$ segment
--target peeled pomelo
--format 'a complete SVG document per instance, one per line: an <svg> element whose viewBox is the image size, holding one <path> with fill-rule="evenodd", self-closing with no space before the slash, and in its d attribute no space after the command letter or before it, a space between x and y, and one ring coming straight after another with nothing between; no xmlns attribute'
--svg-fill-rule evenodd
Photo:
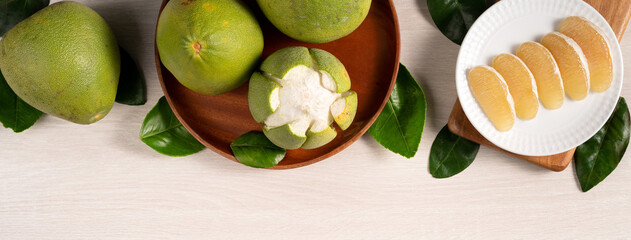
<svg viewBox="0 0 631 240"><path fill-rule="evenodd" d="M508 131L513 127L515 120L515 111L513 107L513 100L509 92L507 84L499 73L493 68L486 66L477 66L470 71L468 77L469 85L473 94L473 95L485 114L493 124L499 131Z"/></svg>
<svg viewBox="0 0 631 240"><path fill-rule="evenodd" d="M275 27L288 36L300 41L312 43L326 43L343 37L349 34L359 27L366 17L370 9L371 0L290 0L256 0L259 6L265 15Z"/></svg>
<svg viewBox="0 0 631 240"><path fill-rule="evenodd" d="M505 53L496 56L493 60L492 66L503 78L507 84L510 93L513 98L517 116L525 120L533 119L538 114L539 104L536 85L534 77L523 61L514 55Z"/></svg>
<svg viewBox="0 0 631 240"><path fill-rule="evenodd" d="M553 32L548 34L547 34L542 38L541 43L543 45L551 52L559 68L563 83L565 93L573 100L581 100L585 98L589 92L590 84L589 78L590 76L587 61L581 49L575 41L568 37L558 32Z"/></svg>
<svg viewBox="0 0 631 240"><path fill-rule="evenodd" d="M581 48L587 60L589 69L591 89L596 92L603 92L609 88L613 79L613 64L609 45L606 37L602 31L596 26L585 18L576 16L564 18L558 31L573 39Z"/></svg>
<svg viewBox="0 0 631 240"><path fill-rule="evenodd" d="M258 22L247 6L238 0L191 0L186 1L168 1L158 21L156 36L156 42L161 61L182 85L198 93L213 95L221 94L233 90L247 81L258 64L263 48L263 36Z"/></svg>
<svg viewBox="0 0 631 240"><path fill-rule="evenodd" d="M559 68L553 56L548 49L539 43L535 42L525 42L519 46L519 47L515 55L523 61L534 76L537 87L538 96L545 107L549 109L559 109L563 104L565 95L564 92L563 85Z"/></svg>
<svg viewBox="0 0 631 240"><path fill-rule="evenodd" d="M353 121L357 108L357 95L354 91L350 91L350 79L346 70L341 62L333 55L323 50L317 49L308 49L304 47L287 47L272 53L261 65L261 72L255 72L252 76L249 84L248 101L251 114L257 122L264 123L263 131L270 141L280 147L287 149L303 148L308 149L316 148L327 144L337 136L335 129L331 126L334 121L342 130L347 129Z"/></svg>
<svg viewBox="0 0 631 240"><path fill-rule="evenodd" d="M76 2L65 1L52 4L29 17L16 25L5 34L0 43L0 67L8 84L17 95L30 105L41 111L75 123L88 124L98 121L107 115L112 107L116 96L120 71L120 56L117 40L105 20L97 13L88 7Z"/></svg>

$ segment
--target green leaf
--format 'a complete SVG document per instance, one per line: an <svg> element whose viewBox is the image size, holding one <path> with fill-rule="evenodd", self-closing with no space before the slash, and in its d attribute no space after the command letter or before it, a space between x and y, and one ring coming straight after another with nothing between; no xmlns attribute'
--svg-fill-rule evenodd
<svg viewBox="0 0 631 240"><path fill-rule="evenodd" d="M6 32L19 22L33 14L39 10L49 5L50 0L2 0L0 3L0 36L4 35Z"/></svg>
<svg viewBox="0 0 631 240"><path fill-rule="evenodd" d="M412 76L405 66L400 64L396 82L387 103L379 116L368 131L381 145L390 150L407 158L413 157L417 152L423 132L426 118L426 109L427 105L424 93L420 86Z"/></svg>
<svg viewBox="0 0 631 240"><path fill-rule="evenodd" d="M144 105L147 100L146 86L144 78L136 63L126 50L119 46L120 52L120 57L121 67L117 93L115 101L119 103L130 105Z"/></svg>
<svg viewBox="0 0 631 240"><path fill-rule="evenodd" d="M21 132L29 128L42 116L42 112L34 108L25 102L14 93L0 72L0 120L5 128L10 128L17 133Z"/></svg>
<svg viewBox="0 0 631 240"><path fill-rule="evenodd" d="M260 168L266 168L276 166L284 157L286 153L286 150L275 145L261 132L251 131L241 136L232 142L230 146L236 159L243 164L251 167Z"/></svg>
<svg viewBox="0 0 631 240"><path fill-rule="evenodd" d="M447 126L444 126L436 137L431 147L429 161L429 170L433 177L438 178L447 178L455 175L461 172L469 166L474 161L479 149L479 144L469 141L450 132Z"/></svg>
<svg viewBox="0 0 631 240"><path fill-rule="evenodd" d="M479 16L487 9L486 0L427 0L428 8L434 22L440 31L449 39L460 46L468 30Z"/></svg>
<svg viewBox="0 0 631 240"><path fill-rule="evenodd" d="M620 98L611 117L599 131L594 136L584 143L577 147L574 158L575 162L575 169L583 192L587 192L603 180L617 167L623 156L629 143L630 132L630 117L628 107L624 98Z"/></svg>
<svg viewBox="0 0 631 240"><path fill-rule="evenodd" d="M163 96L145 118L140 133L140 139L146 144L158 152L170 156L184 156L199 152L205 148L205 146L198 142L181 124L174 114L164 96Z"/></svg>

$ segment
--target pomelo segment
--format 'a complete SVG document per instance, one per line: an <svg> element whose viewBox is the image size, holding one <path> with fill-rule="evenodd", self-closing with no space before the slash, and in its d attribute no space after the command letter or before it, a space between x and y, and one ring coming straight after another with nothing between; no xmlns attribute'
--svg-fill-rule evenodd
<svg viewBox="0 0 631 240"><path fill-rule="evenodd" d="M539 107L539 103L537 95L537 90L534 77L523 61L514 55L505 53L494 57L492 66L504 79L507 84L510 93L514 100L516 115L522 119L527 120L533 119L537 115Z"/></svg>
<svg viewBox="0 0 631 240"><path fill-rule="evenodd" d="M537 86L538 95L544 106L549 109L559 109L563 104L565 96L560 71L554 58L548 49L539 43L535 42L526 42L521 44L516 53L516 56L520 58L526 65L533 75Z"/></svg>
<svg viewBox="0 0 631 240"><path fill-rule="evenodd" d="M499 73L492 68L487 66L476 66L469 73L468 79L470 87L475 98L486 115L496 128L500 131L508 131L513 127L515 120L515 112L513 106L513 101L505 81Z"/></svg>
<svg viewBox="0 0 631 240"><path fill-rule="evenodd" d="M604 92L609 88L613 79L613 64L609 45L606 37L602 31L592 23L583 17L572 16L564 19L561 23L559 31L571 38L580 46L587 60L589 68L591 89L595 92Z"/></svg>
<svg viewBox="0 0 631 240"><path fill-rule="evenodd" d="M334 102L331 106L331 113L335 121L342 130L346 130L351 124L354 119L356 113L357 105L357 94L353 91L348 91L339 99Z"/></svg>
<svg viewBox="0 0 631 240"><path fill-rule="evenodd" d="M551 52L559 68L563 83L565 93L573 100L583 100L588 94L590 85L589 78L589 70L586 59L579 45L572 39L558 32L553 32L548 34L547 34L542 38L541 43L543 45Z"/></svg>

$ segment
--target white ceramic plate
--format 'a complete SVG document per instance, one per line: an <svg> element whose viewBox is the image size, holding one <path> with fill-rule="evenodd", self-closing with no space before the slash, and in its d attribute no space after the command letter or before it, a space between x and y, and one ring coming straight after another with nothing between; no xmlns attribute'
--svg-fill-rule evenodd
<svg viewBox="0 0 631 240"><path fill-rule="evenodd" d="M456 81L458 96L465 113L475 128L492 143L508 151L523 155L534 156L542 156L560 153L576 147L592 137L605 123L613 111L619 97L623 80L623 66L620 48L615 35L605 19L593 8L582 0L502 0L485 11L471 27L461 46L456 67ZM538 115L532 120L525 121L517 118L514 126L509 132L499 132L485 115L473 96L467 81L468 70L479 65L491 65L494 57L501 53L515 53L520 44L527 41L539 41L545 34L557 30L561 21L567 16L582 16L601 28L607 37L613 58L613 82L609 89L602 93L590 92L584 101L574 101L566 97L561 109L549 110L540 105Z"/></svg>

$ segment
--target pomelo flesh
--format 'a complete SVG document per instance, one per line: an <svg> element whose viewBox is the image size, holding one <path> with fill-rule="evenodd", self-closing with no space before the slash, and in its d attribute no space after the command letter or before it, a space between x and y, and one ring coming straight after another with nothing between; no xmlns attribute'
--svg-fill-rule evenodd
<svg viewBox="0 0 631 240"><path fill-rule="evenodd" d="M572 16L564 19L561 23L559 30L562 33L573 39L581 48L588 62L590 77L590 87L595 92L604 92L609 88L613 79L613 64L609 45L606 37L602 31L596 26L585 18L576 16Z"/></svg>
<svg viewBox="0 0 631 240"><path fill-rule="evenodd" d="M500 54L493 59L492 67L502 76L507 84L510 93L514 100L516 115L522 119L527 120L533 119L537 115L539 107L539 101L537 95L537 90L534 77L525 64L517 57L515 55L504 53L505 54Z"/></svg>
<svg viewBox="0 0 631 240"><path fill-rule="evenodd" d="M513 101L505 81L499 73L493 68L486 66L477 66L470 70L468 77L469 85L474 97L484 112L496 129L503 132L509 130L513 127L515 120L515 112L513 106Z"/></svg>
<svg viewBox="0 0 631 240"><path fill-rule="evenodd" d="M516 55L518 57L525 63L534 76L537 87L538 95L544 106L549 109L559 109L563 104L565 95L563 85L559 68L554 58L548 49L539 43L535 42L525 42L519 46Z"/></svg>
<svg viewBox="0 0 631 240"><path fill-rule="evenodd" d="M541 43L543 45L551 52L559 68L563 83L564 90L567 96L576 101L584 99L588 94L590 86L590 74L586 59L579 45L572 39L558 32L553 32L548 34L547 34L542 38Z"/></svg>

